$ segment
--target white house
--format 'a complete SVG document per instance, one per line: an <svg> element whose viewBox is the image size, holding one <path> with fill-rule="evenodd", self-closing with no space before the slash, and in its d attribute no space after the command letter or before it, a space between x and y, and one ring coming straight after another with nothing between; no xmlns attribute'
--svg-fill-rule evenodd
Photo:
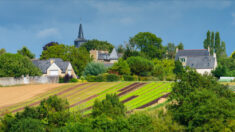
<svg viewBox="0 0 235 132"><path fill-rule="evenodd" d="M70 62L68 61L63 61L62 59L58 58L50 58L52 59L44 60L34 60L32 61L35 66L37 66L42 72L44 77L45 76L60 76L62 77L66 75L67 74L76 78L76 75L74 71Z"/></svg>
<svg viewBox="0 0 235 132"><path fill-rule="evenodd" d="M215 52L212 57L210 54L210 52L209 47L207 51L207 49L201 49L183 50L176 50L176 55L175 60L177 60L181 61L183 66L188 66L192 68L196 69L197 72L201 74L208 73L210 74L212 70L214 70L217 66L217 60Z"/></svg>

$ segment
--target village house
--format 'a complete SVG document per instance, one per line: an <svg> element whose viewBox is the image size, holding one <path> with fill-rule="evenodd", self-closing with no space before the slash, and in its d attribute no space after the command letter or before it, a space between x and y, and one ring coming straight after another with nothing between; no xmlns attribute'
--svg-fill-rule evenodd
<svg viewBox="0 0 235 132"><path fill-rule="evenodd" d="M115 48L114 47L111 53L110 53L107 51L96 50L92 50L90 51L90 55L93 59L94 62L99 62L104 63L104 65L108 67L113 65L114 63L118 61L118 59L122 56L119 54L117 54L117 52Z"/></svg>
<svg viewBox="0 0 235 132"><path fill-rule="evenodd" d="M44 77L45 76L58 76L63 77L67 74L74 77L75 78L77 77L70 62L68 61L63 61L62 59L58 58L51 58L47 60L34 60L32 61L35 66L37 66L42 72Z"/></svg>
<svg viewBox="0 0 235 132"><path fill-rule="evenodd" d="M210 55L210 48L207 49L201 49L183 50L176 50L176 55L175 60L178 60L183 63L181 64L185 67L188 66L192 68L196 69L197 72L201 74L208 73L210 74L212 70L214 70L217 66L217 61L216 54Z"/></svg>

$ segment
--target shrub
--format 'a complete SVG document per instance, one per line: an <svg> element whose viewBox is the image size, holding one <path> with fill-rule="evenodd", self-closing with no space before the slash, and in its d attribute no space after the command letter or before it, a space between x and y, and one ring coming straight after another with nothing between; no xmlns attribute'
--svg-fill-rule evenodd
<svg viewBox="0 0 235 132"><path fill-rule="evenodd" d="M147 77L139 77L139 81L159 81L159 78L151 76Z"/></svg>
<svg viewBox="0 0 235 132"><path fill-rule="evenodd" d="M152 72L154 66L152 62L149 60L139 56L135 57L129 57L127 60L127 62L130 68L132 73L138 75L139 75L144 72Z"/></svg>
<svg viewBox="0 0 235 132"><path fill-rule="evenodd" d="M118 75L114 74L109 74L105 76L107 77L106 78L108 82L110 82L119 81L120 79Z"/></svg>
<svg viewBox="0 0 235 132"><path fill-rule="evenodd" d="M129 75L123 75L124 81L135 81L135 78L133 76Z"/></svg>
<svg viewBox="0 0 235 132"><path fill-rule="evenodd" d="M68 81L70 82L78 82L78 79L73 78Z"/></svg>
<svg viewBox="0 0 235 132"><path fill-rule="evenodd" d="M118 62L114 63L114 65L108 70L113 73L118 73L120 75L129 75L130 74L130 70L129 66L125 60L121 59L119 59Z"/></svg>
<svg viewBox="0 0 235 132"><path fill-rule="evenodd" d="M123 103L121 101L120 103L119 97L115 94L107 94L105 99L101 101L95 100L92 111L92 116L95 117L99 116L103 114L109 117L115 118L116 117L120 116L124 116L126 111L126 109Z"/></svg>
<svg viewBox="0 0 235 132"><path fill-rule="evenodd" d="M104 75L100 75L96 76L88 75L90 76L86 76L86 80L89 82L102 82L106 81L106 79Z"/></svg>
<svg viewBox="0 0 235 132"><path fill-rule="evenodd" d="M84 74L85 76L90 75L95 75L95 76L106 72L107 70L107 68L103 65L105 64L101 63L91 62L92 63L88 63L84 70Z"/></svg>

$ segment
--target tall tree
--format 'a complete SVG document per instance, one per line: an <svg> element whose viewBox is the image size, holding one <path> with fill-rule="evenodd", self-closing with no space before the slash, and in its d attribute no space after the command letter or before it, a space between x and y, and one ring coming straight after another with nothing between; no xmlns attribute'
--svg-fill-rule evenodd
<svg viewBox="0 0 235 132"><path fill-rule="evenodd" d="M32 53L28 48L24 46L22 49L18 50L17 49L17 53L27 57L31 59L35 58L35 54Z"/></svg>
<svg viewBox="0 0 235 132"><path fill-rule="evenodd" d="M216 32L215 39L215 43L214 50L215 48L215 53L219 55L221 54L221 49L222 51L220 43L220 36L219 32Z"/></svg>
<svg viewBox="0 0 235 132"><path fill-rule="evenodd" d="M177 47L179 50L183 50L184 48L184 46L182 42L180 42Z"/></svg>
<svg viewBox="0 0 235 132"><path fill-rule="evenodd" d="M214 32L212 32L211 35L211 40L210 47L211 51L210 49L210 54L213 55L214 51L214 47L215 39Z"/></svg>
<svg viewBox="0 0 235 132"><path fill-rule="evenodd" d="M43 50L47 50L48 47L58 45L60 44L57 42L52 42L54 41L47 43L43 48Z"/></svg>
<svg viewBox="0 0 235 132"><path fill-rule="evenodd" d="M208 47L209 45L210 47L211 39L211 34L209 30L208 29L207 36L207 37L204 41L204 48L207 49Z"/></svg>
<svg viewBox="0 0 235 132"><path fill-rule="evenodd" d="M162 39L158 37L154 34L149 32L140 32L137 34L129 40L130 44L133 45L142 52L144 53L151 58L162 58L164 53L164 49L162 45Z"/></svg>
<svg viewBox="0 0 235 132"><path fill-rule="evenodd" d="M226 57L227 56L226 49L226 45L224 41L222 41L221 44L221 55L222 57Z"/></svg>

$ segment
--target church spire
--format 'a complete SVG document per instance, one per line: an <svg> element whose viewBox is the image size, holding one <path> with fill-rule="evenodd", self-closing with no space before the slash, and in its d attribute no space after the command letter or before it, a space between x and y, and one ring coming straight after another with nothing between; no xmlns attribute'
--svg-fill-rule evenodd
<svg viewBox="0 0 235 132"><path fill-rule="evenodd" d="M79 29L78 38L83 39L84 39L83 31L82 26L82 24L80 24Z"/></svg>

